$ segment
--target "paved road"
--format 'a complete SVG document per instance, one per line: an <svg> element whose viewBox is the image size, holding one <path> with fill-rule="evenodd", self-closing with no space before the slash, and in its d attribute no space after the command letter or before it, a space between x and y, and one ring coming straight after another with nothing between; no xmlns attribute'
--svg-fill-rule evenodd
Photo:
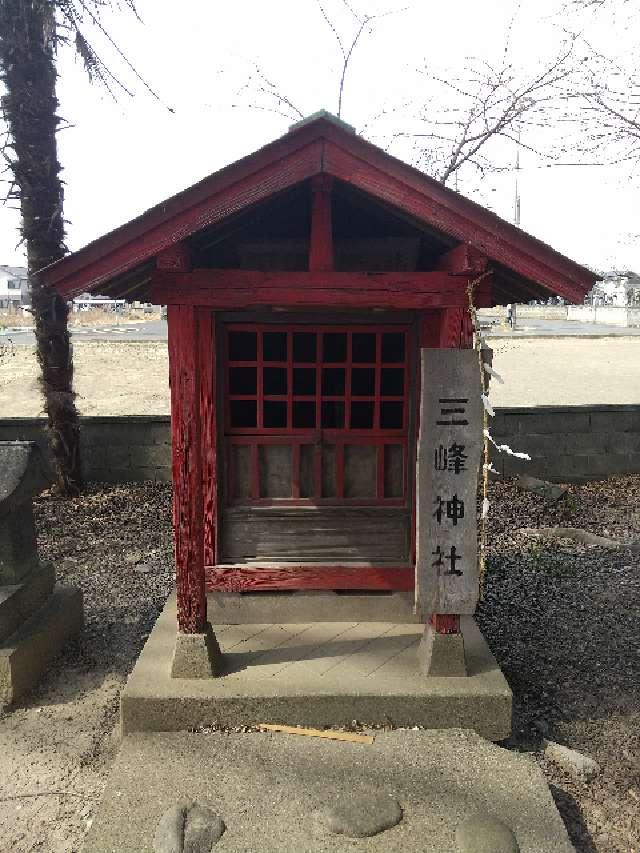
<svg viewBox="0 0 640 853"><path fill-rule="evenodd" d="M108 325L82 326L70 326L72 339L78 341L126 341L130 342L145 341L162 341L167 339L167 324L165 320L149 322L137 322ZM0 342L10 340L13 345L34 345L35 337L32 326L25 328L0 330Z"/></svg>
<svg viewBox="0 0 640 853"><path fill-rule="evenodd" d="M640 336L640 327L630 328L600 324L554 320L523 319L517 322L515 330L509 330L497 319L493 323L487 318L483 318L485 335L492 338L543 337L585 337ZM79 341L143 342L148 341L163 341L167 339L167 325L165 320L151 322L71 327L72 339ZM34 345L35 339L32 328L0 330L0 342L10 340L13 345Z"/></svg>
<svg viewBox="0 0 640 853"><path fill-rule="evenodd" d="M640 327L625 327L601 324L562 320L548 320L523 318L516 321L516 328L512 330L506 328L498 318L489 326L490 318L482 318L486 336L511 338L532 336L539 337L568 336L591 337L626 336L640 336Z"/></svg>

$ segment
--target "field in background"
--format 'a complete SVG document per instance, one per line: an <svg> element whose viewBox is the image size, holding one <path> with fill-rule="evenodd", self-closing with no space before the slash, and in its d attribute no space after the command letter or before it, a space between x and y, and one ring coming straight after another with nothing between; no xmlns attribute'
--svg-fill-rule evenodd
<svg viewBox="0 0 640 853"><path fill-rule="evenodd" d="M115 325L132 322L143 322L156 321L160 319L160 312L146 312L142 309L131 308L123 312L107 311L99 309L94 309L70 313L69 322L70 326L103 325ZM34 323L33 315L29 312L20 311L13 312L0 311L0 328L17 328L32 327Z"/></svg>
<svg viewBox="0 0 640 853"><path fill-rule="evenodd" d="M548 339L498 339L493 341L494 367L504 378L504 384L491 380L491 399L494 406L582 405L597 404L640 404L640 338L621 337L605 338L586 338L568 337ZM165 341L137 342L84 341L74 343L75 371L78 408L83 415L169 414L170 410L169 398L167 346ZM14 346L6 342L0 345L0 417L42 415L42 404L37 383L37 367L34 348L29 346Z"/></svg>

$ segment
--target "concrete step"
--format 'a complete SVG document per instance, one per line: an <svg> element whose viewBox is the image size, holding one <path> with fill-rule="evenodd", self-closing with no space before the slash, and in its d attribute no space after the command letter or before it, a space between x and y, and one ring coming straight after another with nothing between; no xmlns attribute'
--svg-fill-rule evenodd
<svg viewBox="0 0 640 853"><path fill-rule="evenodd" d="M226 853L318 853L357 851L364 853L502 853L572 853L573 848L542 773L532 757L495 746L470 731L376 731L373 744L351 743L272 732L140 734L126 737L115 760L98 812L83 846L83 853L152 853L154 836L160 816L180 798L188 798L210 807L227 825L218 847ZM392 797L402 808L402 819L393 827L371 837L355 838L332 833L320 816L324 810L351 804L354 799L375 794ZM498 819L513 843L497 847L490 843L490 828Z"/></svg>

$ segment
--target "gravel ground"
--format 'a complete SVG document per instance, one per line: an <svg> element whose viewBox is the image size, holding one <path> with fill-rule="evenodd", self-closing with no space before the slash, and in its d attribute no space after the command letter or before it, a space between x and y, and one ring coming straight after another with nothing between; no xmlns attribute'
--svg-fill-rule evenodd
<svg viewBox="0 0 640 853"><path fill-rule="evenodd" d="M640 687L640 559L627 549L605 549L537 539L522 529L557 525L579 527L617 539L640 538L640 476L572 488L556 508L545 507L543 500L506 482L492 484L486 597L479 610L479 622L515 693L514 734L509 747L532 752L540 762L578 853L640 852L640 716L638 698ZM67 853L77 851L99 801L117 744L114 732L120 691L172 586L169 486L145 484L132 486L93 487L77 500L61 500L45 495L36 503L41 556L55 562L60 582L81 586L85 597L86 629L82 638L68 645L37 690L21 705L0 719L0 851ZM592 782L578 782L541 758L540 729L553 738L594 756L603 770Z"/></svg>

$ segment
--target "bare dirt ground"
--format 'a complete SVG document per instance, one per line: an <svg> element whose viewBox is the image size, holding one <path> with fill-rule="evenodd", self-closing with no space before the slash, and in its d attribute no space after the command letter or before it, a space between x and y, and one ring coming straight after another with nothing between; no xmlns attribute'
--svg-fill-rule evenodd
<svg viewBox="0 0 640 853"><path fill-rule="evenodd" d="M81 415L131 415L170 414L167 343L161 342L84 342L74 344L74 364L76 400ZM29 346L15 346L0 356L0 417L37 417L43 414L43 403L38 385L38 374L34 348Z"/></svg>
<svg viewBox="0 0 640 853"><path fill-rule="evenodd" d="M497 340L493 342L495 368L504 378L504 385L492 381L491 396L494 406L570 405L640 403L640 337L598 339L576 338L525 340ZM84 415L169 414L169 400L167 347L165 342L82 342L74 344L75 376L78 409ZM0 417L32 417L42 415L42 403L37 384L37 366L33 348L26 346L6 347L0 354Z"/></svg>
<svg viewBox="0 0 640 853"><path fill-rule="evenodd" d="M573 487L557 507L549 507L536 495L519 491L511 481L492 484L486 595L478 614L480 624L514 691L514 734L507 747L531 752L540 762L578 853L637 853L640 849L640 608L640 557L626 549L586 547L571 542L539 540L524 530L531 527L572 526L624 541L640 537L640 476L629 476L598 484ZM69 853L77 851L98 804L117 745L114 729L120 691L173 583L171 561L170 486L146 484L134 486L92 487L77 500L60 500L46 494L36 504L41 555L55 562L60 582L81 586L85 595L86 631L65 649L39 687L20 706L0 718L0 850L15 853ZM592 782L579 782L543 759L540 748L540 729L565 744L593 755L603 770Z"/></svg>

